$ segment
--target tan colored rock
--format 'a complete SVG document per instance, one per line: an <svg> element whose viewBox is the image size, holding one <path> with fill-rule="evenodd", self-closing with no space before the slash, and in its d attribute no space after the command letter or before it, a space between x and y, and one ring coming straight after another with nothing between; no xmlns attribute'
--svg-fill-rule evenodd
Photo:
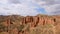
<svg viewBox="0 0 60 34"><path fill-rule="evenodd" d="M39 17L39 21L38 25L43 25L44 23L44 19L41 17Z"/></svg>
<svg viewBox="0 0 60 34"><path fill-rule="evenodd" d="M26 20L27 23L30 22L30 17L28 16L27 15Z"/></svg>

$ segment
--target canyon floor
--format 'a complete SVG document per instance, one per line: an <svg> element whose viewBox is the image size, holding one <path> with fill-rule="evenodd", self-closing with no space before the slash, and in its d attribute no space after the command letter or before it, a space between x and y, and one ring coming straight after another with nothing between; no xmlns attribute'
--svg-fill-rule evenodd
<svg viewBox="0 0 60 34"><path fill-rule="evenodd" d="M18 15L14 15L4 16L0 15L0 34L60 34L60 16L56 15L53 16L43 15L29 16L24 16L26 17Z"/></svg>

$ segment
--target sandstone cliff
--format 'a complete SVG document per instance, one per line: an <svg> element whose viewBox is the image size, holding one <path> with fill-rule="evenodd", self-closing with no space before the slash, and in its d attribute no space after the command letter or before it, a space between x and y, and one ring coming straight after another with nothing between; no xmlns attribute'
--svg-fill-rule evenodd
<svg viewBox="0 0 60 34"><path fill-rule="evenodd" d="M31 16L26 16L26 17L15 15L11 15L9 16L0 16L0 34L60 34L60 16L51 16L43 15Z"/></svg>

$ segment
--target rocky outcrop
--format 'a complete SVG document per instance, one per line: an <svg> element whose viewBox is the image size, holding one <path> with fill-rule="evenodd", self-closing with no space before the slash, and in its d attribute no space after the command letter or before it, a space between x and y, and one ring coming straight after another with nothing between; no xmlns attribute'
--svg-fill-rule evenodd
<svg viewBox="0 0 60 34"><path fill-rule="evenodd" d="M60 24L59 26L60 22L60 16L49 16L43 15L31 16L26 16L26 17L14 15L12 16L0 16L0 33L3 32L7 32L3 34L33 34L35 32L35 34L37 34L35 31L33 31L31 30L36 30L38 32L40 32L38 34L41 33L39 34L44 34L42 33L47 34L48 33L49 34L50 31L52 31L51 34L59 34L60 32L60 26L59 28ZM46 33L43 32L47 31L46 32ZM38 30L39 30L40 31L38 31Z"/></svg>
<svg viewBox="0 0 60 34"><path fill-rule="evenodd" d="M43 17L33 16L26 16L28 17L24 17L22 21L22 23L26 23L25 24L29 23L33 23L33 25L37 25L35 26L40 25L51 24L55 25L54 24L54 20L52 16L52 18L47 17Z"/></svg>

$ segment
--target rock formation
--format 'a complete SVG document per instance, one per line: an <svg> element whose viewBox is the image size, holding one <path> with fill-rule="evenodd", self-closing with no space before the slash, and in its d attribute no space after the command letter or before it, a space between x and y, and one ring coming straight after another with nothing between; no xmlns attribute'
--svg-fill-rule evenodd
<svg viewBox="0 0 60 34"><path fill-rule="evenodd" d="M0 16L0 33L3 34L1 33L5 34L59 34L60 32L60 26L59 28L60 24L60 16L51 16L43 15L31 16L26 16L26 17L15 15L10 16L12 15L8 16ZM36 33L34 33L34 32L35 32Z"/></svg>

